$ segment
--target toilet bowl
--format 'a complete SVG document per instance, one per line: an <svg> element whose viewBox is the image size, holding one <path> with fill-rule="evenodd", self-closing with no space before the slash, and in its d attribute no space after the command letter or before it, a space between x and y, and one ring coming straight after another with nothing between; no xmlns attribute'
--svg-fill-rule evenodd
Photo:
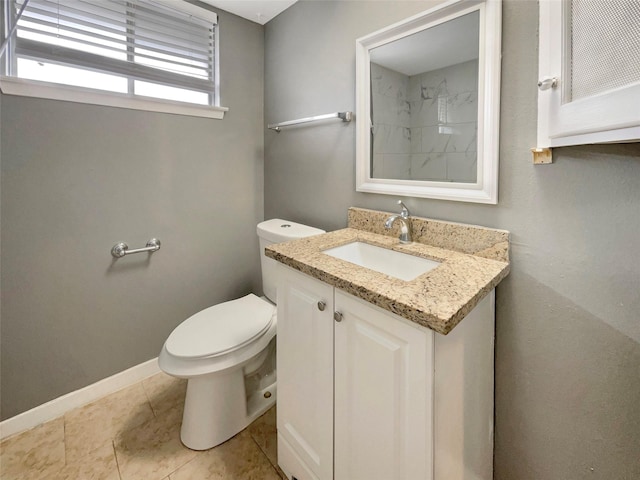
<svg viewBox="0 0 640 480"><path fill-rule="evenodd" d="M188 447L195 450L204 450L219 444L232 437L265 411L276 401L275 369L266 365L264 377L252 392L245 389L245 378L258 372L267 362L275 363L276 308L272 303L251 294L242 298L210 307L192 316L176 328L166 341L159 358L160 369L176 377L188 379L181 433L182 442Z"/></svg>
<svg viewBox="0 0 640 480"><path fill-rule="evenodd" d="M323 230L279 219L261 222L256 228L260 241L263 288L267 298L252 294L207 308L190 317L175 328L166 341L158 358L160 368L167 374L188 380L181 431L181 439L184 445L195 450L206 450L222 443L243 429L275 403L277 390L275 359L275 340L277 321L275 301L276 297L276 262L264 255L264 247L269 244L324 233Z"/></svg>

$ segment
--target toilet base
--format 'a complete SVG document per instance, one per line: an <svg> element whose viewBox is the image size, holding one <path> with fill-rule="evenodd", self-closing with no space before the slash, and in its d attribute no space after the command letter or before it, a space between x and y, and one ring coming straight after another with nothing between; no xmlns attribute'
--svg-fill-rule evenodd
<svg viewBox="0 0 640 480"><path fill-rule="evenodd" d="M219 373L191 378L188 380L181 432L181 441L187 447L193 450L206 450L214 447L233 437L275 404L276 399L277 381L252 393L249 398L246 397L244 371L240 368L224 374Z"/></svg>

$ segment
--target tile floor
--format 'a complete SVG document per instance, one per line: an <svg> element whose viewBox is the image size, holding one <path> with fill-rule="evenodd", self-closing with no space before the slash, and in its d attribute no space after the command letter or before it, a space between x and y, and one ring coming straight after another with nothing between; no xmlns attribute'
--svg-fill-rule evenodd
<svg viewBox="0 0 640 480"><path fill-rule="evenodd" d="M267 480L279 480L286 478L277 466L276 447L275 407L259 418L246 429L222 445L204 452L191 451L180 443L179 434L186 382L160 373L139 383L119 391L25 432L9 437L0 444L0 479L5 480Z"/></svg>

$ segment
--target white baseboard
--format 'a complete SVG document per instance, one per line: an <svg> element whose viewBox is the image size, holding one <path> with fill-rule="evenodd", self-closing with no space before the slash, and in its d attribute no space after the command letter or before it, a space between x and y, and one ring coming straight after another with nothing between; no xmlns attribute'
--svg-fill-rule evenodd
<svg viewBox="0 0 640 480"><path fill-rule="evenodd" d="M160 372L156 357L150 360L80 389L64 395L32 409L0 422L0 440L19 432L33 428L40 424L58 417L71 410L85 405L111 393L115 392Z"/></svg>

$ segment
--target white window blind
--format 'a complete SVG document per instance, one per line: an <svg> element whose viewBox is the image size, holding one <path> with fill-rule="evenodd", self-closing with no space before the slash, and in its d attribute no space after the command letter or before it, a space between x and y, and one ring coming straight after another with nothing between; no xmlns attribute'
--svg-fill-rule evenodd
<svg viewBox="0 0 640 480"><path fill-rule="evenodd" d="M217 14L178 0L28 0L26 7L17 24L16 34L10 46L9 76L84 86L134 95L140 95L206 105L217 105L216 36ZM25 0L10 0L14 15L19 11Z"/></svg>

